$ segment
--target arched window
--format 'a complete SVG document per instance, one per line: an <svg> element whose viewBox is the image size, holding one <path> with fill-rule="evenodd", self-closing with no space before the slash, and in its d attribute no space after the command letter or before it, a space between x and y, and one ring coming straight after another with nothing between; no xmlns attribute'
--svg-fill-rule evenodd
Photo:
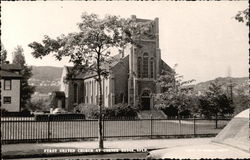
<svg viewBox="0 0 250 160"><path fill-rule="evenodd" d="M73 87L74 89L74 93L73 91L74 95L74 103L78 103L77 102L78 97L77 99L78 95L77 96L78 90L77 92L78 87L76 83L75 83Z"/></svg>
<svg viewBox="0 0 250 160"><path fill-rule="evenodd" d="M138 57L137 70L138 78L141 78L141 68L142 58L140 57Z"/></svg>
<svg viewBox="0 0 250 160"><path fill-rule="evenodd" d="M154 59L152 57L150 60L150 78L153 78L154 76Z"/></svg>
<svg viewBox="0 0 250 160"><path fill-rule="evenodd" d="M141 96L142 97L149 97L150 95L150 90L146 89L147 90L144 90Z"/></svg>
<svg viewBox="0 0 250 160"><path fill-rule="evenodd" d="M148 53L144 53L143 58L143 78L148 78Z"/></svg>

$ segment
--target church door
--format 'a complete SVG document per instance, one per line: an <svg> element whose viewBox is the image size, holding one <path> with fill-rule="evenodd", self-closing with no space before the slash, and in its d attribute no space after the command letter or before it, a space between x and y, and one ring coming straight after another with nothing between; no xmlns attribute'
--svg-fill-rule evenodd
<svg viewBox="0 0 250 160"><path fill-rule="evenodd" d="M145 110L150 110L150 94L148 93L151 93L147 90L145 90L141 96L141 101L142 109Z"/></svg>
<svg viewBox="0 0 250 160"><path fill-rule="evenodd" d="M148 96L147 98L145 97L143 98L141 98L142 109L145 110L150 110L150 99Z"/></svg>

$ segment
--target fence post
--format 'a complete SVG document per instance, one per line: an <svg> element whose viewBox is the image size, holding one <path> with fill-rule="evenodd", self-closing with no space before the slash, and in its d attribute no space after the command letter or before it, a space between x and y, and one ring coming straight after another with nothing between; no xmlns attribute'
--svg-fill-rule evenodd
<svg viewBox="0 0 250 160"><path fill-rule="evenodd" d="M102 127L103 139L105 138L105 123L106 119L104 118L102 118ZM104 117L103 115L102 117Z"/></svg>
<svg viewBox="0 0 250 160"><path fill-rule="evenodd" d="M196 135L196 130L195 117L193 117L194 127L193 125L194 133L194 138Z"/></svg>
<svg viewBox="0 0 250 160"><path fill-rule="evenodd" d="M215 129L219 128L218 127L218 117L216 113L216 115L215 119L216 117L215 122Z"/></svg>
<svg viewBox="0 0 250 160"><path fill-rule="evenodd" d="M179 118L179 135L181 135L181 120L179 116L178 120Z"/></svg>
<svg viewBox="0 0 250 160"><path fill-rule="evenodd" d="M48 120L47 118L48 122L48 141L50 141L50 115L48 115Z"/></svg>
<svg viewBox="0 0 250 160"><path fill-rule="evenodd" d="M150 116L150 138L152 139L153 128L152 124L153 126L152 114Z"/></svg>

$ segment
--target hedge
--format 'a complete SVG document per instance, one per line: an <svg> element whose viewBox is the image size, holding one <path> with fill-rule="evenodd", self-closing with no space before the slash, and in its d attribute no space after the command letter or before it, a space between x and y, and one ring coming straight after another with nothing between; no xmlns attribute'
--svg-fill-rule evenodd
<svg viewBox="0 0 250 160"><path fill-rule="evenodd" d="M25 110L24 110L20 112L8 112L7 110L1 109L1 116L4 117L33 117L33 115L29 112L31 111Z"/></svg>
<svg viewBox="0 0 250 160"><path fill-rule="evenodd" d="M81 119L85 119L85 115L83 114L43 114L39 115L35 115L35 120L38 121L47 121L49 120L54 121L52 120L57 121L72 120Z"/></svg>
<svg viewBox="0 0 250 160"><path fill-rule="evenodd" d="M125 119L130 118L128 119L134 118L138 118L137 115L137 109L131 107L126 104L119 103L121 104L117 104L111 107L103 107L103 118L106 119L118 119L116 118L122 119L120 118ZM85 114L87 119L98 119L99 117L99 108L97 105L87 104L79 104L78 106L74 108L74 112Z"/></svg>

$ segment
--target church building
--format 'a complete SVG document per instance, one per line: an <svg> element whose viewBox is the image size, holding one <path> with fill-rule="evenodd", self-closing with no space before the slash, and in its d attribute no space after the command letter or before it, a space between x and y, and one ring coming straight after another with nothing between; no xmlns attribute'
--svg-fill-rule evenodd
<svg viewBox="0 0 250 160"><path fill-rule="evenodd" d="M140 19L133 16L138 22L153 21L153 30L154 38L146 38L140 40L140 48L133 45L127 46L123 51L116 54L112 53L111 62L109 65L109 73L108 77L102 79L103 99L104 107L111 107L115 104L122 103L127 103L131 106L139 106L145 110L151 110L154 106L153 93L159 93L161 89L156 83L157 77L161 74L163 70L172 70L161 58L161 51L159 47L159 19L155 18L154 20ZM96 74L90 73L79 74L70 79L66 80L66 76L72 71L73 67L64 66L61 81L61 86L60 91L65 92L66 102L65 110L72 111L75 106L81 103L98 105L98 101L99 89L97 81L95 80Z"/></svg>

